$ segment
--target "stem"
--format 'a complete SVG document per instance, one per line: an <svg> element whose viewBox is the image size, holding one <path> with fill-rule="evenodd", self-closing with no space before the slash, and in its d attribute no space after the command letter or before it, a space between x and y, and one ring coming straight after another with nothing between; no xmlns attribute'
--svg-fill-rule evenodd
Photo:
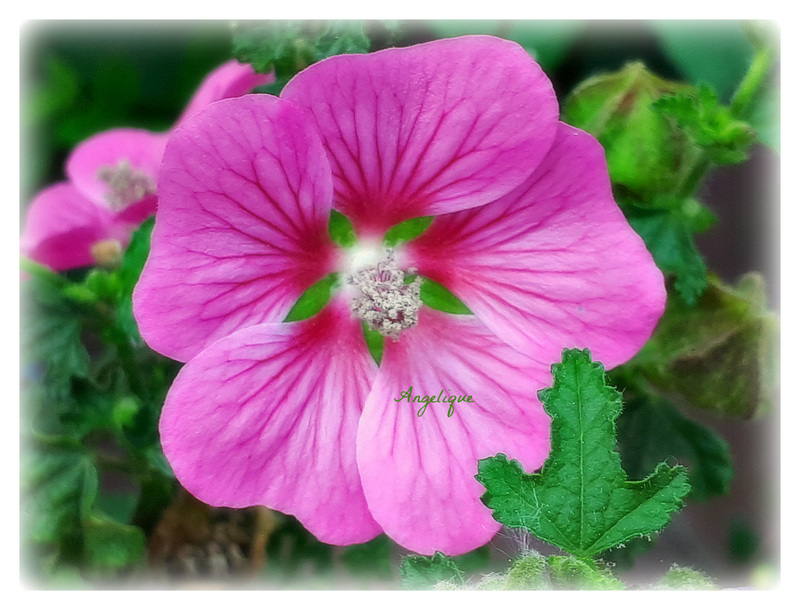
<svg viewBox="0 0 800 610"><path fill-rule="evenodd" d="M772 64L772 51L766 47L762 47L757 50L746 74L732 98L730 106L733 116L740 119L745 118L748 108L754 100L755 96L769 72Z"/></svg>
<svg viewBox="0 0 800 610"><path fill-rule="evenodd" d="M115 337L115 341L118 351L123 369L130 385L131 390L142 399L146 398L145 393L145 385L142 381L139 368L136 363L133 349L128 341L127 335L121 332L119 337Z"/></svg>
<svg viewBox="0 0 800 610"><path fill-rule="evenodd" d="M731 114L738 119L743 119L769 72L772 62L772 51L765 47L760 47L757 51L744 77L732 98L730 106ZM703 151L698 151L697 155L687 166L686 170L675 191L679 197L689 197L695 192L706 173L712 166L711 162Z"/></svg>
<svg viewBox="0 0 800 610"><path fill-rule="evenodd" d="M689 197L696 191L701 181L711 166L711 163L704 151L698 150L691 162L687 165L687 169L678 183L675 193L681 198Z"/></svg>

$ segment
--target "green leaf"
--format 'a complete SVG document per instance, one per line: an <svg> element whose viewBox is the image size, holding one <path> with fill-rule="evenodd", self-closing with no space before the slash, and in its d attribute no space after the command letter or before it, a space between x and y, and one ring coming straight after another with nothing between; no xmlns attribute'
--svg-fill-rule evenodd
<svg viewBox="0 0 800 610"><path fill-rule="evenodd" d="M22 485L22 502L26 523L26 533L34 542L52 544L62 548L73 545L75 540L80 539L83 520L87 518L98 493L98 474L91 457L81 444L68 439L47 437L41 439L23 452Z"/></svg>
<svg viewBox="0 0 800 610"><path fill-rule="evenodd" d="M688 306L694 305L707 287L707 267L693 240L688 224L679 212L660 210L647 210L632 207L626 209L626 216L633 229L641 236L658 266L665 275L672 275L676 277L675 288Z"/></svg>
<svg viewBox="0 0 800 610"><path fill-rule="evenodd" d="M25 263L22 268L31 276L22 286L21 338L21 352L24 362L28 367L40 365L43 369L41 384L51 399L60 399L69 395L71 379L75 377L85 378L89 374L90 362L89 355L81 340L82 329L80 316L83 312L82 306L69 298L69 288L74 285L64 278L38 265Z"/></svg>
<svg viewBox="0 0 800 610"><path fill-rule="evenodd" d="M277 94L289 79L313 62L313 53L310 43L303 33L301 23L290 21L274 21L272 22L252 22L238 23L234 25L232 55L241 62L250 63L257 72L267 73L274 71L276 78L277 91L269 91Z"/></svg>
<svg viewBox="0 0 800 610"><path fill-rule="evenodd" d="M682 507L684 497L690 490L685 469L679 466L670 468L663 462L645 481L629 482L614 449L616 433L614 423L621 410L621 395L607 384L602 364L592 361L588 350L564 350L562 363L553 365L554 386L539 392L539 397L552 420L551 436L552 450L539 474L526 474L519 463L508 459L504 454L480 460L477 478L487 489L481 500L493 511L495 519L509 527L525 528L542 540L554 544L581 559L590 559L633 538L648 535L661 529L669 522L671 513Z"/></svg>
<svg viewBox="0 0 800 610"><path fill-rule="evenodd" d="M720 104L714 90L707 86L701 86L695 90L679 94L665 96L653 103L653 110L675 120L680 128L690 137L692 141L704 150L712 162L719 164L739 164L747 158L749 146L756 140L757 132L747 123L734 117L729 107Z"/></svg>
<svg viewBox="0 0 800 610"><path fill-rule="evenodd" d="M70 388L70 394L63 397L54 404L44 405L44 410L50 409L57 414L61 425L54 430L77 439L83 439L94 431L113 429L113 414L112 395L108 392L99 390L91 380L73 379ZM42 432L48 432L47 428L42 428L37 425L35 429Z"/></svg>
<svg viewBox="0 0 800 610"><path fill-rule="evenodd" d="M691 405L722 414L743 417L749 417L768 411L775 402L778 385L778 318L766 309L763 277L751 272L745 275L736 286L728 286L712 276L707 290L692 308L680 299L668 298L667 306L654 334L637 356L634 362L643 369L648 380L661 389L682 394Z"/></svg>
<svg viewBox="0 0 800 610"><path fill-rule="evenodd" d="M727 443L712 430L687 418L676 409L668 399L640 397L627 403L623 412L617 423L619 444L623 467L631 478L644 477L668 454L687 466L691 488L690 498L703 502L714 495L728 494L734 473L732 459Z"/></svg>
<svg viewBox="0 0 800 610"><path fill-rule="evenodd" d="M402 589L433 589L439 582L447 582L462 586L465 582L463 573L453 559L437 551L432 557L422 556L409 556L403 558L400 572Z"/></svg>
<svg viewBox="0 0 800 610"><path fill-rule="evenodd" d="M427 278L422 278L422 283L420 289L420 297L424 304L434 309L448 313L455 314L466 315L472 313L462 301L441 284Z"/></svg>
<svg viewBox="0 0 800 610"><path fill-rule="evenodd" d="M313 42L313 57L316 62L335 55L358 53L368 53L370 49L370 41L366 33L362 22L354 21L327 21L318 33Z"/></svg>
<svg viewBox="0 0 800 610"><path fill-rule="evenodd" d="M152 231L154 227L155 217L150 217L133 233L131 241L124 254L119 269L119 278L121 286L121 293L118 311L118 320L123 331L131 337L140 338L137 324L133 315L132 302L132 295L150 251L150 242Z"/></svg>
<svg viewBox="0 0 800 610"><path fill-rule="evenodd" d="M365 53L369 51L370 43L361 21L300 21L243 22L235 25L233 33L233 56L240 61L252 64L256 71L267 73L274 69L279 88L294 75L315 62L331 56L346 53Z"/></svg>
<svg viewBox="0 0 800 610"><path fill-rule="evenodd" d="M332 209L329 221L329 233L332 240L337 244L345 248L349 248L353 246L357 243L357 239L354 228L350 220L345 216L336 210Z"/></svg>
<svg viewBox="0 0 800 610"><path fill-rule="evenodd" d="M30 360L45 363L47 378L53 383L65 387L71 377L84 377L88 375L90 358L81 340L81 327L78 320L64 311L49 310L51 311L40 311L35 320L28 320L25 325L29 338L27 342L29 350L27 353Z"/></svg>
<svg viewBox="0 0 800 610"><path fill-rule="evenodd" d="M87 566L96 570L113 571L141 564L145 558L146 542L144 532L138 527L118 523L105 516L93 515L86 521L85 532L85 558Z"/></svg>
<svg viewBox="0 0 800 610"><path fill-rule="evenodd" d="M433 216L426 216L409 219L394 226L388 230L384 236L383 241L384 246L389 247L394 247L402 243L413 239L420 236L426 230L433 220Z"/></svg>
<svg viewBox="0 0 800 610"><path fill-rule="evenodd" d="M293 322L307 319L317 314L330 300L334 288L337 284L339 280L339 273L331 273L311 286L303 293L284 319L284 322Z"/></svg>

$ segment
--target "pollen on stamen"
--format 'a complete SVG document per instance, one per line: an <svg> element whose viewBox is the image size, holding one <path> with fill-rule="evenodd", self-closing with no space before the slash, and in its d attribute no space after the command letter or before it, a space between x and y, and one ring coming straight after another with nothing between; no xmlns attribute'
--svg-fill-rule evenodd
<svg viewBox="0 0 800 610"><path fill-rule="evenodd" d="M147 196L156 193L156 186L151 178L147 174L132 167L129 161L124 159L119 164L102 166L97 173L97 178L109 185L109 189L105 194L105 199L114 210L120 210L135 202L139 201Z"/></svg>
<svg viewBox="0 0 800 610"><path fill-rule="evenodd" d="M360 293L351 300L351 308L358 317L366 322L367 326L396 341L403 330L415 326L418 322L418 312L422 304L420 296L421 278L417 277L410 283L405 283L406 273L398 266L394 253L391 249L387 249L385 258L375 265L365 267L350 275L349 283L357 287ZM415 273L416 269L409 269L408 273Z"/></svg>

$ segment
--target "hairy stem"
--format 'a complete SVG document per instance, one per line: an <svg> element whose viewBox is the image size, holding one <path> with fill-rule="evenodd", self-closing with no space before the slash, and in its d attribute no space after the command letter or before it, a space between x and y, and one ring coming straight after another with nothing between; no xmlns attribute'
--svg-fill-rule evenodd
<svg viewBox="0 0 800 610"><path fill-rule="evenodd" d="M733 96L730 105L732 114L737 118L741 119L746 118L748 112L759 90L770 71L773 59L773 54L771 49L767 47L762 47L757 50L747 72Z"/></svg>

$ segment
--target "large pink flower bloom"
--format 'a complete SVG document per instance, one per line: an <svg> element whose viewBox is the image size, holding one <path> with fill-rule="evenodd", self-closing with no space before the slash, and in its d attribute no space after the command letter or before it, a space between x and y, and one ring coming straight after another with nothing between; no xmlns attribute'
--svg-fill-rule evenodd
<svg viewBox="0 0 800 610"><path fill-rule="evenodd" d="M321 61L293 78L279 98L254 94L212 105L176 130L167 146L159 179L160 199L150 255L134 295L134 310L143 336L155 350L186 363L168 394L160 424L163 448L180 482L208 504L238 507L260 504L294 515L322 541L337 544L361 543L383 532L415 552L460 554L486 543L500 528L480 499L483 489L475 479L478 459L505 451L531 470L540 467L549 452L549 420L537 399L536 391L551 384L550 369L565 347L586 347L609 368L629 359L649 337L666 302L663 279L640 238L631 230L613 200L602 148L589 135L558 122L556 96L541 69L518 45L492 37L474 36ZM362 291L342 289L318 315L304 321L281 323L294 303L307 288L330 272L353 273L360 256L341 251L328 236L328 219L333 208L350 217L362 242L372 243L394 224L413 217L437 215L425 234L396 251L396 263L446 285L475 315L452 315L427 308L411 309L408 287L394 289L400 312L378 314L403 328L387 339L379 368L370 356L355 309L366 317ZM396 400L412 386L414 395L472 395L474 403L458 403L450 418L446 404L433 404L419 417L418 405ZM367 279L384 280L392 274L381 266L367 268Z"/></svg>
<svg viewBox="0 0 800 610"><path fill-rule="evenodd" d="M90 265L126 248L133 230L156 211L156 175L169 133L156 133L141 129L117 128L95 135L78 145L69 156L65 169L68 180L45 188L36 195L28 209L21 241L21 250L24 255L57 271ZM250 65L230 61L213 71L202 83L178 121L180 125L210 103L250 92L255 87L273 81L273 75L256 74Z"/></svg>

